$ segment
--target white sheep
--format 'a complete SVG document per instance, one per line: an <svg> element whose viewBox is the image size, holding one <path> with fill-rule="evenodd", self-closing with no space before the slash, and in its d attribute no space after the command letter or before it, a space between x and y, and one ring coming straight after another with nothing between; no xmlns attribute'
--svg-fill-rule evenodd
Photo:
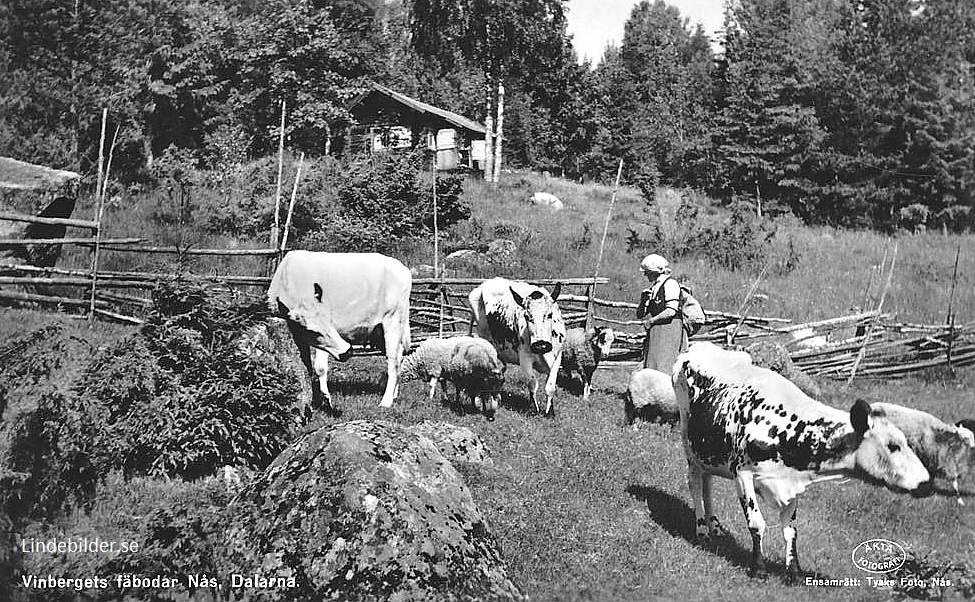
<svg viewBox="0 0 975 602"><path fill-rule="evenodd" d="M630 380L624 412L626 424L632 424L637 417L648 418L652 416L658 416L665 419L677 417L678 412L676 398L671 376L657 370L649 368L643 368L633 373Z"/></svg>
<svg viewBox="0 0 975 602"><path fill-rule="evenodd" d="M469 336L456 336L442 339L429 339L423 342L410 354L404 357L401 367L401 375L404 380L421 379L430 383L430 401L434 400L438 382L447 397L445 381L453 382L455 389L455 402L459 400L460 391L466 392L474 406L492 420L497 409L503 382L504 367L493 345L487 340Z"/></svg>
<svg viewBox="0 0 975 602"><path fill-rule="evenodd" d="M611 327L598 327L594 329L586 330L579 328L575 328L567 330L563 350L561 368L562 372L570 378L577 372L580 376L584 386L583 393L583 399L589 402L591 391L591 385L592 377L602 357L609 352L615 339L615 334Z"/></svg>

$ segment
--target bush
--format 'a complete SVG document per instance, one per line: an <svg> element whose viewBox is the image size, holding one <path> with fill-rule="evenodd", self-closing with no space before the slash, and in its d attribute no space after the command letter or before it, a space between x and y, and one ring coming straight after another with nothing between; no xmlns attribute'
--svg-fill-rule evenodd
<svg viewBox="0 0 975 602"><path fill-rule="evenodd" d="M389 239L414 237L433 231L433 187L425 170L426 161L422 152L417 151L410 153L390 152L371 155L357 160L350 165L346 179L339 185L338 195L341 202L343 219L326 225L319 239L325 236L336 245L342 245L343 237L351 236L351 240L338 250L355 251L364 250L353 245L365 240L374 245L384 242L372 237L383 236ZM462 182L457 176L437 175L437 216L439 228L446 228L471 216L470 206L461 200Z"/></svg>
<svg viewBox="0 0 975 602"><path fill-rule="evenodd" d="M291 438L293 400L297 397L299 384L289 379L279 359L265 356L253 359L238 353L234 344L238 332L263 314L260 305L238 306L212 291L185 284L156 291L155 310L140 333L133 335L100 353L84 372L70 399L70 410L84 419L67 424L60 437L61 452L85 458L99 476L120 468L125 476L148 475L192 479L211 474L225 464L264 468Z"/></svg>
<svg viewBox="0 0 975 602"><path fill-rule="evenodd" d="M627 253L644 253L649 249L675 260L691 257L700 257L711 263L733 270L756 270L769 263L778 274L788 273L798 266L801 255L792 242L776 246L777 221L770 218L758 217L749 203L741 202L731 205L729 215L723 219L709 214L704 206L687 193L683 193L672 217L668 217L659 208L649 215L646 223L631 223L628 228Z"/></svg>
<svg viewBox="0 0 975 602"><path fill-rule="evenodd" d="M116 473L109 476L85 514L75 513L65 522L27 527L25 535L39 540L90 537L97 533L102 540L133 541L139 544L138 551L121 554L36 554L19 555L24 559L23 574L78 576L97 576L107 579L106 589L87 588L82 596L73 590L23 589L31 602L67 602L82 599L103 602L122 600L163 601L212 599L213 589L207 596L190 588L184 575L228 575L236 570L221 559L227 554L222 543L223 534L231 523L226 509L233 492L220 479L210 478L190 483L179 481L156 481L142 478L126 480ZM115 576L128 574L150 579L157 576L176 578L179 585L169 588L148 587L119 589Z"/></svg>

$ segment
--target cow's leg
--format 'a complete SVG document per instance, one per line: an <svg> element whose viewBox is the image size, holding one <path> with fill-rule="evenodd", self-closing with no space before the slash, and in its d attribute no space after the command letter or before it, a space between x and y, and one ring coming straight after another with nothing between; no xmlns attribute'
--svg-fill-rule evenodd
<svg viewBox="0 0 975 602"><path fill-rule="evenodd" d="M688 461L688 469L687 480L695 515L695 538L698 542L705 543L709 538L709 533L707 521L707 507L711 503L705 500L704 495L704 471L693 463Z"/></svg>
<svg viewBox="0 0 975 602"><path fill-rule="evenodd" d="M327 387L328 353L319 349L311 349L314 356L313 368L316 378L313 378L313 382L317 381L320 394L323 399L330 409L334 410L330 394Z"/></svg>
<svg viewBox="0 0 975 602"><path fill-rule="evenodd" d="M554 401L556 388L557 374L557 369L549 372L545 387L546 399L546 406L545 415L552 418L555 418Z"/></svg>
<svg viewBox="0 0 975 602"><path fill-rule="evenodd" d="M286 323L293 340L298 350L300 360L305 369L305 383L310 382L311 390L311 405L316 408L322 407L322 392L315 372L312 353L313 349L306 341L303 335L304 329L292 320L288 319ZM300 411L304 420L310 412L310 409L302 404Z"/></svg>
<svg viewBox="0 0 975 602"><path fill-rule="evenodd" d="M797 499L793 499L790 503L784 506L780 510L780 522L782 525L783 534L785 542L785 555L788 580L792 583L796 583L801 575L801 569L799 565L797 554L797 530L796 526L797 508Z"/></svg>
<svg viewBox="0 0 975 602"><path fill-rule="evenodd" d="M430 387L429 392L429 399L431 402L434 401L438 383L439 379L437 376L432 376L429 382Z"/></svg>
<svg viewBox="0 0 975 602"><path fill-rule="evenodd" d="M702 491L704 515L707 521L707 527L710 537L715 538L724 538L729 536L728 532L720 523L713 511L713 499L712 495L713 475L705 473L702 476Z"/></svg>
<svg viewBox="0 0 975 602"><path fill-rule="evenodd" d="M392 407L394 401L398 395L398 373L404 351L402 347L402 335L399 315L394 318L384 319L382 324L387 362L387 381L385 390L379 405L386 408Z"/></svg>
<svg viewBox="0 0 975 602"><path fill-rule="evenodd" d="M519 353L519 365L530 381L530 386L529 393L530 399L534 406L536 412L541 412L537 399L537 394L538 379L533 366L533 359L531 355L526 353Z"/></svg>
<svg viewBox="0 0 975 602"><path fill-rule="evenodd" d="M557 379L561 361L561 350L558 355L549 367L548 376L545 387L545 391L547 399L546 415L553 418L555 417L554 403Z"/></svg>
<svg viewBox="0 0 975 602"><path fill-rule="evenodd" d="M762 543L766 525L764 518L759 509L757 496L754 486L754 475L747 471L739 471L735 478L740 503L746 519L749 531L751 535L753 547L750 576L765 577L767 573L764 561Z"/></svg>
<svg viewBox="0 0 975 602"><path fill-rule="evenodd" d="M583 388L583 401L589 402L591 393L591 384L592 376L593 372L587 369L581 373L584 387Z"/></svg>

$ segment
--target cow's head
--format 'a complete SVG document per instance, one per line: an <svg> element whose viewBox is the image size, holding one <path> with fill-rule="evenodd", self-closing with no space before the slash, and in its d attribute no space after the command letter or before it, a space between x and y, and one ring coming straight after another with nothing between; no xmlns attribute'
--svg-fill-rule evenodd
<svg viewBox="0 0 975 602"><path fill-rule="evenodd" d="M329 320L322 316L316 314L290 310L278 299L279 312L301 327L300 335L303 342L328 353L339 361L345 361L351 357L352 353L351 345L342 337Z"/></svg>
<svg viewBox="0 0 975 602"><path fill-rule="evenodd" d="M520 296L513 286L509 288L515 303L522 308L529 333L530 340L529 345L532 352L536 354L545 354L553 349L553 340L559 336L564 337L564 333L558 333L553 327L558 312L558 308L555 302L561 290L561 282L554 288L550 297L542 288L536 288L529 293L527 297Z"/></svg>
<svg viewBox="0 0 975 602"><path fill-rule="evenodd" d="M854 453L854 461L856 468L894 488L906 490L914 490L930 481L930 476L921 461L909 445L904 433L880 414L872 414L869 403L861 399L855 402L850 411L850 420L855 432L859 437L859 442Z"/></svg>

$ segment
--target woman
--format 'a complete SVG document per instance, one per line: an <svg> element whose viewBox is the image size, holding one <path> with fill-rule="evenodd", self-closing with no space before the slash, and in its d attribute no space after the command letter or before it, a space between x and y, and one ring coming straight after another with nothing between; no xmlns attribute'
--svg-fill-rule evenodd
<svg viewBox="0 0 975 602"><path fill-rule="evenodd" d="M643 349L643 368L652 368L669 375L679 354L686 351L688 343L686 334L680 314L680 284L671 276L671 270L666 259L654 253L644 258L640 267L652 287L643 290L637 310L637 319L650 316L643 321L646 333Z"/></svg>

